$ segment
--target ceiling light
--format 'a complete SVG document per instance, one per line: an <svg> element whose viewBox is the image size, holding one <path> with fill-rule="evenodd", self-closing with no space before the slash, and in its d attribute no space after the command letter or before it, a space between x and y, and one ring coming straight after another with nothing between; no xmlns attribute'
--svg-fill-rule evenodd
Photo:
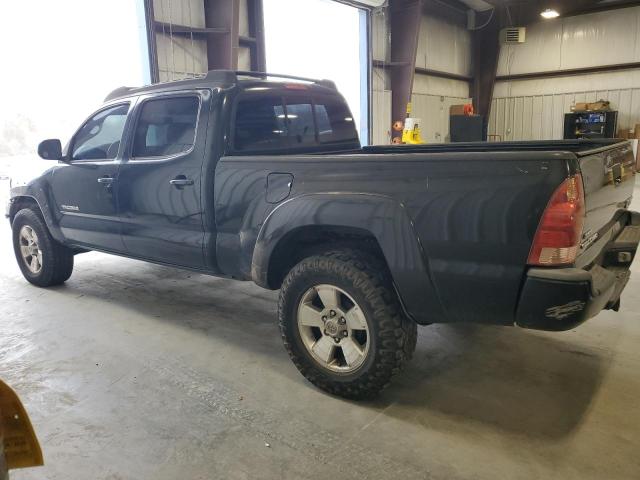
<svg viewBox="0 0 640 480"><path fill-rule="evenodd" d="M560 14L555 10L553 9L546 9L540 13L541 16L546 19L550 19L559 17Z"/></svg>

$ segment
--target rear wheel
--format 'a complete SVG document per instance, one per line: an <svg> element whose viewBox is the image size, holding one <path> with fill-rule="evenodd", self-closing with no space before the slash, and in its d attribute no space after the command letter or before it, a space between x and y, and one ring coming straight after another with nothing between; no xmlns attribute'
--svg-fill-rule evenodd
<svg viewBox="0 0 640 480"><path fill-rule="evenodd" d="M389 278L384 273L384 267L376 259L350 250L317 255L304 259L292 269L285 279L280 292L279 309L280 326L285 346L294 363L303 375L315 385L333 394L349 398L363 398L373 396L388 385L391 379L411 357L416 343L417 325L403 314Z"/></svg>
<svg viewBox="0 0 640 480"><path fill-rule="evenodd" d="M20 210L15 216L12 225L14 250L17 262L25 279L36 286L45 287L61 284L69 278L73 270L74 260L72 250L57 242L50 234L47 227L39 213L28 208Z"/></svg>

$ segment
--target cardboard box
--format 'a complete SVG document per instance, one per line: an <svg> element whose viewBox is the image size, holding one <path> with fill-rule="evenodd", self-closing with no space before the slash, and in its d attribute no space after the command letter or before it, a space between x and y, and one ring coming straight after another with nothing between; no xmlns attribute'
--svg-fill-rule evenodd
<svg viewBox="0 0 640 480"><path fill-rule="evenodd" d="M610 110L610 101L600 100L599 101L590 103L586 102L578 102L572 107L572 111L580 112L581 111L606 111Z"/></svg>
<svg viewBox="0 0 640 480"><path fill-rule="evenodd" d="M593 103L589 103L588 106L588 110L598 111L609 110L610 108L610 102L602 99L598 101Z"/></svg>
<svg viewBox="0 0 640 480"><path fill-rule="evenodd" d="M460 104L458 105L451 105L450 108L450 116L457 115L464 115L464 104Z"/></svg>
<svg viewBox="0 0 640 480"><path fill-rule="evenodd" d="M632 139L636 138L634 129L622 129L617 131L616 138L625 139Z"/></svg>

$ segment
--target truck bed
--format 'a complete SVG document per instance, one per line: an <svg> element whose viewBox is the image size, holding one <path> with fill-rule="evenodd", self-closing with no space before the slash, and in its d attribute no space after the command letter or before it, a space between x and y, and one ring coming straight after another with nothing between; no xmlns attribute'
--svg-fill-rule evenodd
<svg viewBox="0 0 640 480"><path fill-rule="evenodd" d="M260 237L276 238L284 232L303 228L307 225L325 225L369 231L376 237L391 267L407 308L419 323L464 321L511 324L527 266L527 258L541 215L554 191L568 176L582 172L586 198L585 232L589 241L604 233L630 200L633 188L633 156L629 143L617 140L553 141L376 146L316 154L228 156L221 159L216 169L216 220L218 228L217 254L221 269L239 278L255 278L266 274L258 265L263 253L254 257L254 249L260 250ZM612 173L611 164L624 165L623 173ZM584 255L583 262L594 259L592 255ZM585 252L599 249L585 245Z"/></svg>
<svg viewBox="0 0 640 480"><path fill-rule="evenodd" d="M439 143L435 144L413 145L378 145L362 147L361 152L375 154L386 153L441 153L511 151L515 152L532 151L543 151L547 152L556 151L567 151L582 155L597 149L608 147L616 143L624 142L626 140L614 139L594 139L590 140L557 140L494 142Z"/></svg>

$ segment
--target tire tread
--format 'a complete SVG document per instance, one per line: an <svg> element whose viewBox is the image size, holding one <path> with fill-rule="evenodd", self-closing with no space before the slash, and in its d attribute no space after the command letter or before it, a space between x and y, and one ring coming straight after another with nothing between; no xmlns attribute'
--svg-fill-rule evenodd
<svg viewBox="0 0 640 480"><path fill-rule="evenodd" d="M293 362L301 373L312 383L322 389L338 396L354 399L371 398L388 386L393 376L399 372L412 356L417 341L417 324L404 314L384 264L373 256L352 250L337 250L309 257L294 266L283 282L279 299L279 324L284 345ZM296 320L286 318L286 303L289 287L301 276L311 272L331 273L339 277L350 279L355 287L363 294L373 310L374 321L378 321L378 351L374 352L376 357L370 369L354 381L346 383L331 380L327 374L323 373L304 355L297 353L287 332L286 322Z"/></svg>
<svg viewBox="0 0 640 480"><path fill-rule="evenodd" d="M14 249L17 261L26 280L35 285L41 287L47 287L61 284L68 280L72 273L74 265L74 255L72 250L58 242L52 237L44 220L40 212L30 206L17 212L12 222L13 233ZM26 224L36 228L41 247L46 253L44 256L44 264L40 275L36 276L30 273L24 264L16 244L16 240L20 227Z"/></svg>

